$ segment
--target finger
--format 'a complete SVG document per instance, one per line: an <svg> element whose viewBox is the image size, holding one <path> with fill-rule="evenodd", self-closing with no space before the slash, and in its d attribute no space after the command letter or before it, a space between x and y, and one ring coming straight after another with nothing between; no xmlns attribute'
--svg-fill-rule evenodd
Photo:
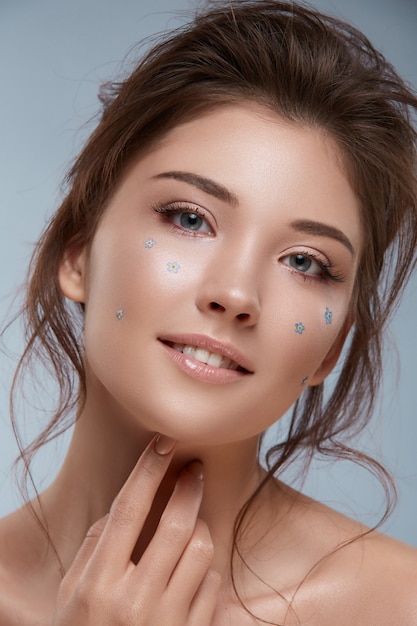
<svg viewBox="0 0 417 626"><path fill-rule="evenodd" d="M219 573L211 569L206 574L192 602L189 613L187 622L187 626L211 626L216 609L218 605L219 597L221 589L221 577Z"/></svg>
<svg viewBox="0 0 417 626"><path fill-rule="evenodd" d="M214 553L214 548L207 524L200 519L197 519L194 531L192 536L184 550L180 559L169 581L166 595L172 603L178 602L189 608L204 578L208 571L212 561Z"/></svg>
<svg viewBox="0 0 417 626"><path fill-rule="evenodd" d="M107 522L94 552L90 560L90 566L100 576L105 565L111 562L113 572L117 575L121 575L126 569L130 562L131 556L153 502L157 490L169 466L174 452L175 442L167 437L157 436L150 443L142 454L128 479L112 504Z"/></svg>
<svg viewBox="0 0 417 626"><path fill-rule="evenodd" d="M155 602L166 590L169 581L184 551L194 532L203 492L203 485L201 463L193 462L181 471L173 492L160 520L154 535L134 571L135 582L149 598L153 597Z"/></svg>

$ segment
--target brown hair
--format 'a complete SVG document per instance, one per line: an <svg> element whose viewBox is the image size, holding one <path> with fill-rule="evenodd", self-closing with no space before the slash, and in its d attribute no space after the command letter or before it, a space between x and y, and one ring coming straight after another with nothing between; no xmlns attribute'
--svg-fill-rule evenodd
<svg viewBox="0 0 417 626"><path fill-rule="evenodd" d="M352 451L343 441L363 428L370 416L381 373L381 331L415 263L417 239L416 135L410 113L417 108L417 97L363 35L350 26L297 3L268 0L235 0L231 2L215 2L208 10L155 45L125 81L107 86L100 96L104 105L101 120L67 176L68 194L40 240L33 256L31 277L25 308L28 342L17 372L21 372L32 357L41 358L52 368L61 390L58 410L39 436L21 455L28 470L32 454L64 427L71 409L81 406L86 392L81 341L82 310L74 312L62 296L57 278L63 251L70 243L89 244L105 207L129 164L143 153L168 130L220 104L245 100L262 104L287 120L320 128L334 139L343 153L350 181L361 202L365 246L358 273L352 310L355 322L338 379L331 393L325 399L322 385L308 388L295 405L287 437L268 452L269 478L303 452L309 459L314 452L358 459L364 463L373 461ZM383 479L383 470L375 461L373 467ZM237 534L247 507L237 521Z"/></svg>

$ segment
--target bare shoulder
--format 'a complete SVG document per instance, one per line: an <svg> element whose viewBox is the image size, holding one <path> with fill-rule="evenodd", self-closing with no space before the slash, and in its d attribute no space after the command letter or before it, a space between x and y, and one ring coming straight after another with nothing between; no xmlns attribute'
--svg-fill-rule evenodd
<svg viewBox="0 0 417 626"><path fill-rule="evenodd" d="M0 623L6 626L16 626L21 623L21 615L18 602L19 592L19 582L16 569L16 561L19 557L20 543L16 532L18 524L16 523L19 517L17 514L12 514L0 520Z"/></svg>
<svg viewBox="0 0 417 626"><path fill-rule="evenodd" d="M331 605L336 610L328 623L349 624L353 623L359 626L417 626L417 549L377 531L365 527L361 524L335 511L319 505L317 509L317 515L326 517L329 536L335 540L339 535L339 543L333 548L334 552L324 559L322 567L318 569L318 579L325 582L324 588L331 591L332 602L327 605L331 607L328 615L332 615ZM321 621L322 626L327 625L327 621ZM344 616L342 621L340 615Z"/></svg>
<svg viewBox="0 0 417 626"><path fill-rule="evenodd" d="M402 542L386 536L378 532L372 532L363 540L364 544L363 550L364 558L363 579L372 589L386 617L386 623L413 626L417 626L417 549Z"/></svg>
<svg viewBox="0 0 417 626"><path fill-rule="evenodd" d="M40 606L42 602L39 585L40 576L36 572L39 556L36 546L39 546L32 539L31 526L28 513L25 507L0 520L0 625L5 626L39 626L44 625L40 618Z"/></svg>
<svg viewBox="0 0 417 626"><path fill-rule="evenodd" d="M287 598L301 622L314 626L388 626L417 626L417 549L369 528L350 518L324 505L293 491L294 503L290 513L292 529L299 539L291 557L298 565L294 582L288 588Z"/></svg>

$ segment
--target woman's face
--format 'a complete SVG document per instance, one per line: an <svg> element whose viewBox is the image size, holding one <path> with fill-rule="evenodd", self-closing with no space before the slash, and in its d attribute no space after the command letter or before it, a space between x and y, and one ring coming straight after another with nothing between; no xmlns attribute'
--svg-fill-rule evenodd
<svg viewBox="0 0 417 626"><path fill-rule="evenodd" d="M251 437L264 430L287 410L307 385L320 383L334 365L349 326L348 313L361 246L361 233L358 200L349 185L336 144L319 130L288 123L263 108L244 104L218 108L202 117L174 128L144 157L131 167L107 208L89 251L76 259L82 297L86 304L85 347L91 385L123 416L152 431L160 431L178 439L210 444L225 443ZM61 280L64 293L72 297L66 277Z"/></svg>

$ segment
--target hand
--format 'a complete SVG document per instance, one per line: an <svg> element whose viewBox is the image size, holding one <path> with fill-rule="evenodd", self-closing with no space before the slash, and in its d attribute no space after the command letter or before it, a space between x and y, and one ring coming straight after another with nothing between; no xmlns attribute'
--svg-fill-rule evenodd
<svg viewBox="0 0 417 626"><path fill-rule="evenodd" d="M129 478L114 501L109 514L91 527L71 567L60 586L53 626L209 626L212 620L220 587L220 575L209 569L213 554L213 544L206 524L197 518L202 496L201 463L192 463L181 471L172 495L162 515L155 533L137 564L133 563L131 556L150 510L157 490L173 456L174 443L163 436L152 441L142 455Z"/></svg>

